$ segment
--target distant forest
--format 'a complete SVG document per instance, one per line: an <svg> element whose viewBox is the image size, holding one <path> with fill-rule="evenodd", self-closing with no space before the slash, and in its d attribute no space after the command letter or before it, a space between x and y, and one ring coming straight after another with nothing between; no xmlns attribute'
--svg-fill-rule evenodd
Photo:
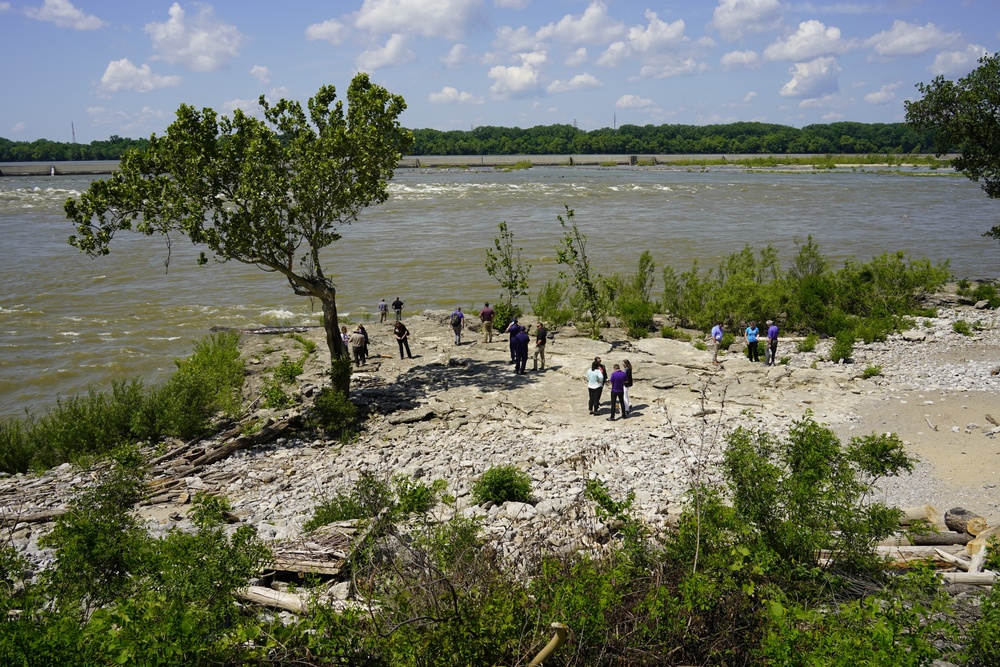
<svg viewBox="0 0 1000 667"><path fill-rule="evenodd" d="M802 128L755 122L738 122L718 125L630 125L586 131L564 124L533 127L529 129L483 126L467 131L412 130L415 140L409 155L526 155L559 154L589 155L598 154L769 154L802 153L812 154L933 153L931 134L918 132L905 123L881 124L842 122L809 125ZM119 159L127 148L147 146L148 139L130 139L114 136L105 141L95 141L88 144L62 143L45 140L18 142L0 138L0 161L10 162Z"/></svg>

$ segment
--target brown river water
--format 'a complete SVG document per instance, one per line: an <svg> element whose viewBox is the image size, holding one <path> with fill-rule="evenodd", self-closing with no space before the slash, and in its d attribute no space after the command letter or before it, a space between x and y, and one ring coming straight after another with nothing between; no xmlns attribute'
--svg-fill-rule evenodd
<svg viewBox="0 0 1000 667"><path fill-rule="evenodd" d="M834 263L853 255L864 261L882 252L899 250L937 262L948 260L955 277L1000 278L1000 247L980 234L999 222L1000 204L989 200L974 183L939 170L903 169L904 175L847 169L819 172L749 172L737 168L623 167L535 167L529 170L400 169L390 185L390 201L365 212L324 255L326 272L338 282L340 311L355 319L375 310L379 298L404 300L404 316L430 308L476 307L499 296L498 284L484 271L484 249L492 246L500 221L506 221L531 268L531 292L558 273L554 254L563 232L555 217L573 208L593 266L603 273L634 271L640 252L650 250L659 268L669 263L682 272L695 260L705 269L747 244L757 248L772 243L786 261L810 234ZM160 382L213 326L245 327L318 323L319 304L294 295L281 277L235 263L195 265L196 250L182 238L174 238L168 272L163 264L168 250L164 238L122 235L115 239L110 256L90 260L65 242L74 229L63 213L63 201L82 192L94 177L76 176L0 178L0 237L4 253L0 268L0 418L42 411L59 398L110 385L113 379L137 377Z"/></svg>

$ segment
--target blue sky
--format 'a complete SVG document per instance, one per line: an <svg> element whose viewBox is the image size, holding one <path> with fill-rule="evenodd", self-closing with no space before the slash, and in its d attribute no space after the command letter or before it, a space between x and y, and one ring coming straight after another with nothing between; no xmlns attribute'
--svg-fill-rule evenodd
<svg viewBox="0 0 1000 667"><path fill-rule="evenodd" d="M916 97L915 84L940 75L955 79L969 72L983 53L995 53L1000 39L1000 3L995 0L784 1L767 0L325 0L175 2L156 0L0 0L0 38L6 59L0 71L0 138L71 140L71 123L80 142L163 133L181 102L229 114L238 107L255 114L259 96L307 100L324 83L343 91L358 70L408 101L401 123L408 128L467 129L482 125L527 127L567 122L586 130L625 124L769 122L798 126L832 121L893 122L903 121L903 101Z"/></svg>

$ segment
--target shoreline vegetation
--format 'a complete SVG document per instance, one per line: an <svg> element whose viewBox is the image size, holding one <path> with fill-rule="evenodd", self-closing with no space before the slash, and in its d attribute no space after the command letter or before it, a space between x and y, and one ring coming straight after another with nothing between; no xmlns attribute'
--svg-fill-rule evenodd
<svg viewBox="0 0 1000 667"><path fill-rule="evenodd" d="M293 390L297 378L320 357L314 340L289 332L280 349L265 341L255 354L281 357L267 368L236 354L237 335L221 332L202 342L161 389L128 383L67 400L42 417L0 425L0 461L17 454L18 470L105 460L38 544L54 553L53 567L40 575L13 546L12 529L0 551L0 663L29 664L43 654L54 664L193 664L524 665L550 639L554 622L570 626L566 642L546 665L766 665L775 667L841 664L863 653L872 664L922 666L940 658L967 667L998 664L1000 657L1000 586L952 598L928 561L890 570L875 546L898 530L901 512L871 499L878 482L910 471L915 463L894 434L862 436L845 443L808 413L777 433L745 427L726 434L718 479L704 475L705 460L691 463L687 501L669 530L655 532L634 507L635 490L618 495L596 476L581 480L585 513L562 520L586 524L587 539L568 547L509 554L508 536L485 533L480 514L452 512L442 521L440 509L456 507L449 481L379 469L360 471L353 485L316 502L306 537L314 541L345 521L358 533L341 572L348 599L331 600L325 575L285 581L275 578L269 544L235 516L225 497L193 491L189 529L150 535L135 512L151 484L149 467L185 439L224 429L251 435L271 426L257 411L298 411L314 443L351 449L373 408L324 387L311 397ZM854 340L878 340L933 315L922 301L952 278L944 266L892 253L831 268L810 238L789 266L780 268L772 250L744 248L707 273L662 267L662 298L653 298L654 266L642 257L633 275L586 276L592 295L583 304L566 284L550 282L529 297L534 314L557 328L573 326L584 333L626 330L629 340L652 336L685 339L699 350L706 327L721 320L730 332L772 316L813 346L820 335L836 339L829 357L850 360ZM486 470L474 486L475 501L490 512L532 505L532 480L513 465ZM247 602L248 583L273 586L298 601L297 612L278 612ZM1000 306L995 283L960 280L952 287L966 299ZM201 406L185 429L167 417ZM250 397L244 393L250 366L259 389ZM1000 569L995 541L984 567ZM657 313L669 312L671 325L656 329ZM80 447L92 429L106 438ZM355 382L379 384L361 372Z"/></svg>

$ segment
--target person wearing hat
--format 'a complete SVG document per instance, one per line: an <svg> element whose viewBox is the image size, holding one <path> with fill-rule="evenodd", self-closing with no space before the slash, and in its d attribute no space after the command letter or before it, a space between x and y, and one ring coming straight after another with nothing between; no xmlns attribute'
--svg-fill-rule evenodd
<svg viewBox="0 0 1000 667"><path fill-rule="evenodd" d="M766 325L768 326L767 335L768 345L766 353L766 358L765 365L773 366L775 362L778 343L778 326L771 320L767 320Z"/></svg>

